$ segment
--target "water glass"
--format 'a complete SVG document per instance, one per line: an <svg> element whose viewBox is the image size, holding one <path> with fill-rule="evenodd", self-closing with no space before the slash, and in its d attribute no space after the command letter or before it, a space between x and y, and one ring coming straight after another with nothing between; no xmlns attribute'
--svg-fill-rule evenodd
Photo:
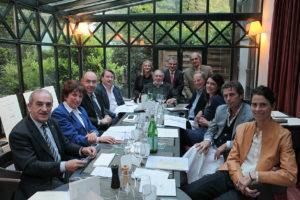
<svg viewBox="0 0 300 200"><path fill-rule="evenodd" d="M142 186L142 190L143 200L156 200L157 197L156 192L157 189L155 185L152 185L146 184Z"/></svg>

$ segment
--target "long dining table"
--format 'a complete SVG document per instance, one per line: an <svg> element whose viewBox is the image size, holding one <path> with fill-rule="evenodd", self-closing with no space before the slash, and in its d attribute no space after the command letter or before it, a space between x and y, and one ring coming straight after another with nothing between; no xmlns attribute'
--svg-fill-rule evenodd
<svg viewBox="0 0 300 200"><path fill-rule="evenodd" d="M74 172L70 178L70 181L74 181L82 179L89 177L94 168L93 165L94 163L101 154L102 153L115 153L115 156L109 166L114 165L120 165L120 160L121 156L125 154L122 148L122 144L112 144L100 143L96 146L97 154L95 159L89 161L85 167ZM180 157L180 138L179 136L175 138L165 137L167 138L158 138L159 143L164 143L164 148L159 148L157 153L151 154L151 156L157 156ZM181 176L179 171L175 171L169 170L169 178L175 179L176 189L176 196L158 196L157 200L158 199L165 200L163 199L169 200L174 199L187 200L191 199L180 189ZM111 178L100 177L100 184L101 194L105 193L106 194L111 194L115 191L111 187ZM129 115L139 115L139 113L126 113L119 121L115 126L129 126L134 124L132 123L124 122L124 119ZM59 187L54 190L58 191L67 191L69 187L68 183L64 185ZM145 167L147 159L145 158L142 162L140 167ZM103 196L103 199L112 199L109 197ZM143 199L138 194L136 199ZM172 127L177 130L179 135L179 128ZM137 167L133 165L133 171ZM172 128L171 126L167 128ZM119 173L120 175L120 168Z"/></svg>

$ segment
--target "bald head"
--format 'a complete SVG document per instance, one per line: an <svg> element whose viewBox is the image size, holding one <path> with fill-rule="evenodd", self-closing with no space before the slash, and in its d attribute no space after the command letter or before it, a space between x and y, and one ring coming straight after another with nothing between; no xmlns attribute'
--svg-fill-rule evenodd
<svg viewBox="0 0 300 200"><path fill-rule="evenodd" d="M86 72L81 80L82 85L84 86L88 94L92 94L95 91L97 84L98 81L97 76L94 72L90 71L89 71L87 72Z"/></svg>

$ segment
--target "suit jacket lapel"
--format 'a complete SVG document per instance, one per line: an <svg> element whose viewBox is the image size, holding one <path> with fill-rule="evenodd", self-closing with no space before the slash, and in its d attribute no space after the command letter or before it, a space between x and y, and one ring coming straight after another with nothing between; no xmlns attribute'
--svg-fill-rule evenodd
<svg viewBox="0 0 300 200"><path fill-rule="evenodd" d="M29 115L27 115L29 123L27 124L30 126L28 126L33 137L40 143L41 143L41 147L53 158L53 157L47 144L44 138L41 134L39 130L34 123Z"/></svg>
<svg viewBox="0 0 300 200"><path fill-rule="evenodd" d="M53 124L54 123L51 123L48 119L48 122L49 128L55 141L57 147L60 154L61 156L62 154L62 149L61 144L58 138L58 134Z"/></svg>

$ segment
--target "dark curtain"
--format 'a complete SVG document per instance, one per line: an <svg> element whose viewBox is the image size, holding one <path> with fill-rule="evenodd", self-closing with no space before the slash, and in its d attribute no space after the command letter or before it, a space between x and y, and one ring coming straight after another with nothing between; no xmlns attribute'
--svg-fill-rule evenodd
<svg viewBox="0 0 300 200"><path fill-rule="evenodd" d="M268 87L272 88L274 92L278 95L277 106L278 110L294 116L300 117L300 61L299 63L300 57L300 0L274 0L274 8L272 24L271 39L270 51L269 58Z"/></svg>

